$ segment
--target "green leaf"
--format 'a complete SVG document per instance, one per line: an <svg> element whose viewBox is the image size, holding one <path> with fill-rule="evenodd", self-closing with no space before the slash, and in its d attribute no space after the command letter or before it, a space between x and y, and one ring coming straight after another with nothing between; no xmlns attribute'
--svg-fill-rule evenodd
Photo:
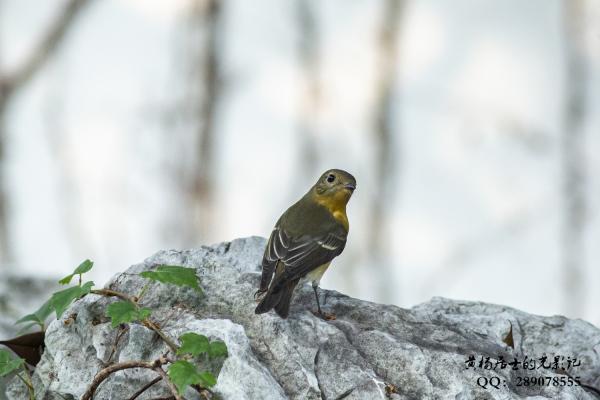
<svg viewBox="0 0 600 400"><path fill-rule="evenodd" d="M89 293L94 283L90 281L80 286L74 286L64 290L57 292L53 294L50 300L50 304L56 313L57 319L61 318L62 315L68 306L75 300Z"/></svg>
<svg viewBox="0 0 600 400"><path fill-rule="evenodd" d="M173 284L179 286L188 286L193 288L200 293L201 289L198 284L198 278L193 268L189 268L178 266L161 265L154 271L145 271L140 274L142 277L161 282Z"/></svg>
<svg viewBox="0 0 600 400"><path fill-rule="evenodd" d="M18 336L22 335L29 331L33 326L37 326L41 328L43 328L43 326L37 323L29 323L21 328L17 333Z"/></svg>
<svg viewBox="0 0 600 400"><path fill-rule="evenodd" d="M205 371L201 373L200 372L201 385L204 387L210 387L214 386L217 382L216 378L214 376L211 372Z"/></svg>
<svg viewBox="0 0 600 400"><path fill-rule="evenodd" d="M33 322L43 327L46 320L54 310L51 304L50 300L48 300L35 312L27 315L18 320L15 324L18 324L26 322Z"/></svg>
<svg viewBox="0 0 600 400"><path fill-rule="evenodd" d="M228 356L228 352L226 344L222 341L214 341L210 343L208 351L210 358L226 357Z"/></svg>
<svg viewBox="0 0 600 400"><path fill-rule="evenodd" d="M177 352L178 355L186 354L190 354L194 356L197 356L203 353L207 353L209 350L209 341L207 337L191 332L183 334L181 337L180 335L181 345Z"/></svg>
<svg viewBox="0 0 600 400"><path fill-rule="evenodd" d="M187 386L195 384L204 384L204 377L199 373L194 365L187 361L179 360L170 365L168 372L168 376L178 389L179 394L183 394Z"/></svg>
<svg viewBox="0 0 600 400"><path fill-rule="evenodd" d="M70 283L72 279L75 275L80 275L89 271L92 269L93 263L91 260L87 259L81 263L74 271L73 273L63 278L58 282L61 284L66 285Z"/></svg>
<svg viewBox="0 0 600 400"><path fill-rule="evenodd" d="M75 268L74 275L82 274L88 272L92 269L94 262L86 258L76 269Z"/></svg>
<svg viewBox="0 0 600 400"><path fill-rule="evenodd" d="M106 314L111 318L112 328L116 327L122 323L128 323L145 319L151 314L151 310L147 308L140 308L131 302L129 301L120 301L110 304L107 308Z"/></svg>
<svg viewBox="0 0 600 400"><path fill-rule="evenodd" d="M1 349L0 352L0 377L3 377L9 374L23 366L24 359L18 358L14 358L12 354L9 351Z"/></svg>

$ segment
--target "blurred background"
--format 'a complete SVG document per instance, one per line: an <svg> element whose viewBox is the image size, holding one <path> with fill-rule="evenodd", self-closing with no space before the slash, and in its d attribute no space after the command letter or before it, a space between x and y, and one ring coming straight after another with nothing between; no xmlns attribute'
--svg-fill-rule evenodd
<svg viewBox="0 0 600 400"><path fill-rule="evenodd" d="M0 273L18 280L31 275L54 282L88 257L97 263L90 276L100 285L116 273L162 249L187 248L253 235L268 236L278 216L328 168L344 168L355 175L359 186L349 205L350 235L346 249L322 281L322 286L365 299L409 307L437 296L500 303L537 314L581 317L599 325L600 241L600 112L600 2L593 0L286 0L0 0ZM12 284L4 284L4 301Z"/></svg>

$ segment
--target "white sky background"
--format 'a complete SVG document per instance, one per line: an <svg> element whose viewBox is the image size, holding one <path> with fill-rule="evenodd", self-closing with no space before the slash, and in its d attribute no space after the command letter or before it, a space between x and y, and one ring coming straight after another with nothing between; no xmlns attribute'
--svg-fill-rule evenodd
<svg viewBox="0 0 600 400"><path fill-rule="evenodd" d="M543 0L448 1L409 0L400 36L397 115L398 176L396 197L389 205L393 259L387 269L399 306L408 307L437 296L501 303L539 314L563 313L560 279L560 146L564 63L560 1ZM56 56L13 105L9 115L7 153L11 192L11 227L19 272L58 276L68 273L85 257L97 262L91 277L100 285L115 273L163 248L181 248L176 233L163 231L164 222L175 211L172 184L164 167L178 156L172 140L181 130L167 128L162 114L176 105L178 87L183 87L183 16L188 8L187 0L102 0L88 9ZM251 235L267 235L280 213L307 189L297 152L296 109L299 99L299 76L293 2L229 0L225 9L223 64L227 90L218 115L218 222L211 243ZM338 166L356 174L359 188L349 206L351 230L348 246L325 277L322 286L374 301L381 300L371 278L377 269L364 244L369 221L365 217L371 193L375 193L370 121L376 68L375 39L381 11L379 1L317 1L321 43L323 103L318 115L320 170ZM588 122L589 212L586 254L588 302L578 315L600 325L598 282L600 224L598 220L600 158L598 76L600 61L597 50L592 56ZM62 1L4 0L0 2L0 46L4 68L19 64ZM600 6L590 10L590 48L600 49Z"/></svg>

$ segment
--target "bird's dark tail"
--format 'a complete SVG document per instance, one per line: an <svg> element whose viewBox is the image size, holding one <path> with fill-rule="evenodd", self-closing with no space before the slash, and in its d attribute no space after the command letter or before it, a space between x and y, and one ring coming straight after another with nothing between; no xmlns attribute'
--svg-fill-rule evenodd
<svg viewBox="0 0 600 400"><path fill-rule="evenodd" d="M255 314L260 314L265 313L274 308L277 314L284 319L288 317L290 304L293 292L299 280L294 280L284 284L280 287L276 287L271 290L269 290L261 301L257 306L255 310Z"/></svg>

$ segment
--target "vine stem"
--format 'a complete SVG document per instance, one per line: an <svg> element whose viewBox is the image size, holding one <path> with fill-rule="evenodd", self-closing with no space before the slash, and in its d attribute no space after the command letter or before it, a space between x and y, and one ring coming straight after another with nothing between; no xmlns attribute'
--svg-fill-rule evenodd
<svg viewBox="0 0 600 400"><path fill-rule="evenodd" d="M152 330L161 337L166 344L170 347L173 352L177 352L179 346L172 340L159 328L157 324L147 318L141 321L145 326ZM124 293L116 291L109 289L96 289L91 291L92 295L93 294L101 295L109 297L117 297L123 300L128 301L132 303L137 307L137 302L131 297Z"/></svg>
<svg viewBox="0 0 600 400"><path fill-rule="evenodd" d="M147 367L151 363L138 361L134 361L125 363L115 364L100 371L97 376L103 378L94 386L96 377L86 392L86 394L91 390L89 397L84 397L80 400L91 400L96 389L100 383L104 380L112 373L121 369L134 368L147 368L154 369L165 381L171 390L176 400L183 400L179 395L175 387L162 368L162 364L155 367ZM116 297L132 303L138 308L138 302L145 293L148 287L147 283L142 289L139 295L135 298L121 292L109 289L95 289L90 291L90 293L109 297ZM148 318L141 321L143 325L155 332L169 347L172 351L176 354L179 349L178 345L161 330L159 326ZM193 389L200 393L204 391L213 396L212 390L196 385L191 385ZM123 368L114 369L115 367L127 364L137 364L134 366L127 366ZM203 397L207 397L205 393Z"/></svg>
<svg viewBox="0 0 600 400"><path fill-rule="evenodd" d="M110 364L113 357L117 350L117 349L119 342L124 334L128 331L129 327L127 325L126 329L120 329L120 330L117 335L115 342L112 347L111 352L107 360L106 364Z"/></svg>
<svg viewBox="0 0 600 400"><path fill-rule="evenodd" d="M129 400L134 400L151 387L163 379L162 376L158 376L143 387L130 397Z"/></svg>
<svg viewBox="0 0 600 400"><path fill-rule="evenodd" d="M35 400L35 393L33 385L31 372L29 370L27 366L24 366L24 368L28 383L28 388L29 392L30 400Z"/></svg>
<svg viewBox="0 0 600 400"><path fill-rule="evenodd" d="M94 289L90 291L90 293L110 297L117 297L122 299L123 300L131 302L134 304L136 304L132 299L132 298L125 294L121 292L116 291L109 289Z"/></svg>
<svg viewBox="0 0 600 400"><path fill-rule="evenodd" d="M162 338L165 343L169 346L174 353L175 353L179 350L179 346L172 341L154 322L147 318L142 321L142 322L145 326L152 330Z"/></svg>
<svg viewBox="0 0 600 400"><path fill-rule="evenodd" d="M28 370L24 366L23 368L24 370L27 377L28 378L23 378L20 374L16 374L16 375L26 386L28 390L29 400L35 400L34 389L31 381L31 377Z"/></svg>
<svg viewBox="0 0 600 400"><path fill-rule="evenodd" d="M147 282L142 288L140 291L140 292L136 297L136 301L139 302L146 293L148 289L150 286L150 282Z"/></svg>
<svg viewBox="0 0 600 400"><path fill-rule="evenodd" d="M162 365L172 362L173 361L163 356L151 362L137 361L131 361L114 364L103 369L97 373L92 382L80 400L89 400L93 399L94 393L102 382L108 378L111 374L121 370L136 368L142 368L154 370L156 372L164 379L176 400L183 400L179 393L162 368Z"/></svg>
<svg viewBox="0 0 600 400"><path fill-rule="evenodd" d="M155 368L155 369L166 383L169 388L175 397L176 400L183 400L174 384L173 383L169 378L167 374L162 368L162 366L159 366Z"/></svg>

